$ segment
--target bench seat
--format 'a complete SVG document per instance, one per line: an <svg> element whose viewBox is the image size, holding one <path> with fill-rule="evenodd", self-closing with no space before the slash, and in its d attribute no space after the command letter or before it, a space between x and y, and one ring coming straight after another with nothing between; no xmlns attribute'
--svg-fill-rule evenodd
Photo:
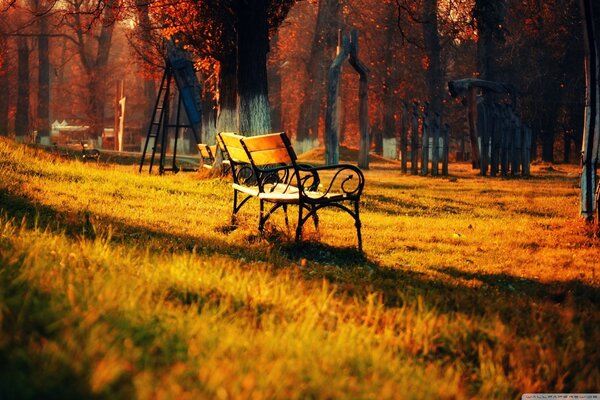
<svg viewBox="0 0 600 400"><path fill-rule="evenodd" d="M264 135L246 137L232 133L221 132L218 136L218 140L230 160L233 182L232 187L234 192L232 222L240 208L251 198L258 198L260 206L259 231L263 232L265 223L276 209L282 208L286 214L286 225L288 221L287 214L287 205L298 205L298 224L296 230L296 241L300 240L304 223L312 217L318 229L318 210L325 207L333 207L345 211L354 219L358 241L358 249L362 252L361 224L359 214L360 199L364 186L364 175L360 169L350 164L341 164L315 167L297 162L297 158L289 139L284 132ZM266 202L271 205L271 209L265 210ZM240 201L239 194L246 196Z"/></svg>

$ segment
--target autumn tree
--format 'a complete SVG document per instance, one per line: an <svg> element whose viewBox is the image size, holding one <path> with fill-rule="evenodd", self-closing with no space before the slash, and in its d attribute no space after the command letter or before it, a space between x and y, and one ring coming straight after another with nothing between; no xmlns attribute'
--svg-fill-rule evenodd
<svg viewBox="0 0 600 400"><path fill-rule="evenodd" d="M64 0L62 9L64 26L67 30L68 38L74 45L87 80L87 111L90 121L90 132L95 135L99 135L103 132L105 107L107 69L113 33L119 10L119 4L117 0L108 0L102 3L95 0Z"/></svg>
<svg viewBox="0 0 600 400"><path fill-rule="evenodd" d="M318 0L316 23L310 48L310 52L305 64L306 78L302 94L302 99L298 115L296 130L296 139L301 141L310 137L317 137L320 116L324 108L325 94L324 90L328 67L334 54L338 36L338 30L343 27L341 4L339 0Z"/></svg>
<svg viewBox="0 0 600 400"><path fill-rule="evenodd" d="M4 29L6 28L5 15L0 15L0 92L4 94L0 98L0 136L8 136L9 118L9 101L10 95L9 86L9 65L8 42L8 38Z"/></svg>
<svg viewBox="0 0 600 400"><path fill-rule="evenodd" d="M596 209L596 223L600 218L600 211L597 204L598 198L594 198L594 191L598 183L597 169L599 165L600 149L600 29L600 7L591 0L579 0L583 24L585 59L586 98L585 109L585 125L583 131L581 188L581 199L580 208L581 216L591 221Z"/></svg>

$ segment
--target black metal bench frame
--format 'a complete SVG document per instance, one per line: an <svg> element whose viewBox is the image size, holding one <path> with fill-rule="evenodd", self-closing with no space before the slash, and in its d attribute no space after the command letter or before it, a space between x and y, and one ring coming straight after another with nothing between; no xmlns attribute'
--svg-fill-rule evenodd
<svg viewBox="0 0 600 400"><path fill-rule="evenodd" d="M298 205L298 224L296 228L296 241L301 240L303 225L312 217L318 229L318 210L327 207L338 208L348 213L354 220L357 233L358 249L362 251L361 223L359 209L360 199L365 183L363 172L354 165L340 164L325 166L314 166L298 163L296 154L287 135L282 132L273 134L247 137L229 133L219 133L219 139L228 153L232 171L234 193L232 219L234 222L239 209L251 198L258 198L260 205L259 232L263 233L265 224L272 214L279 208L284 209L286 226L288 224L287 205ZM239 193L245 196L240 202ZM329 176L322 175L329 172ZM271 205L267 211L267 204Z"/></svg>

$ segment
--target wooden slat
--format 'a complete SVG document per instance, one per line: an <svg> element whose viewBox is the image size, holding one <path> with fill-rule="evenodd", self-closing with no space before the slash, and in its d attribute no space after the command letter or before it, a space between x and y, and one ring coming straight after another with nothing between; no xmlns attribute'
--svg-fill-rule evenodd
<svg viewBox="0 0 600 400"><path fill-rule="evenodd" d="M242 163L250 163L250 160L247 154L244 149L236 147L231 147L227 145L226 146L230 161L231 159L233 162Z"/></svg>
<svg viewBox="0 0 600 400"><path fill-rule="evenodd" d="M272 149L285 148L285 144L282 137L286 133L276 133L274 134L269 134L257 136L247 137L244 138L243 141L249 151L265 150Z"/></svg>
<svg viewBox="0 0 600 400"><path fill-rule="evenodd" d="M210 152L209 154L208 148L209 146L205 144L198 144L197 146L199 150L201 156L206 159L210 159L212 158Z"/></svg>
<svg viewBox="0 0 600 400"><path fill-rule="evenodd" d="M225 147L230 159L235 162L242 163L249 163L250 161L244 149L241 141L244 137L236 134L224 132L220 134L222 142Z"/></svg>
<svg viewBox="0 0 600 400"><path fill-rule="evenodd" d="M251 157L255 164L255 165L278 164L291 164L292 160L286 148L279 148L281 149L276 149L256 151L251 152Z"/></svg>

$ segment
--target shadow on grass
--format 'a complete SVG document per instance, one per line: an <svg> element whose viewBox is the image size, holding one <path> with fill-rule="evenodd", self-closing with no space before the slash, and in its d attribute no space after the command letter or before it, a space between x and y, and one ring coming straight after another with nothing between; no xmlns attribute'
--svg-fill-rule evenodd
<svg viewBox="0 0 600 400"><path fill-rule="evenodd" d="M596 330L599 320L596 306L600 301L600 290L581 281L557 282L546 283L502 274L488 274L468 272L449 267L433 268L433 274L411 270L398 265L394 268L385 267L354 248L336 247L313 241L294 242L275 233L256 244L257 236L250 236L235 244L213 238L175 234L130 224L111 218L97 216L88 211L64 212L5 191L0 190L0 203L8 216L17 219L26 218L27 223L77 237L93 238L96 234L95 225L104 227L110 224L116 228L117 235L112 237L112 241L150 247L155 252L190 251L195 248L202 254L217 254L254 261L267 261L273 265L272 274L278 274L283 269L297 269L299 279L317 282L324 279L336 285L336 295L363 301L372 293L379 293L386 308L413 307L420 302L440 315L457 313L490 321L497 316L508 326L514 329L514 335L520 337L539 335L540 327L551 331L557 325L552 337L557 343L569 339L568 328L561 328L561 309L574 309L586 345L593 345L597 337ZM166 293L167 301L201 308L232 302L235 310L247 312L259 324L263 314L275 305L264 303L257 307L247 303L245 299L233 299L217 290L191 292L172 286ZM32 399L42 391L52 391L54 386L45 380L60 382L67 380L62 398L90 398L86 377L77 375L66 368L41 375L46 379L33 389ZM30 360L20 361L18 352L0 345L0 390L5 390L9 380L26 379L34 363ZM47 332L38 333L37 326L50 326L48 322L36 322L32 312L27 312L29 325L12 337L49 336ZM586 360L572 361L574 368L585 362L595 363L598 353L589 352ZM470 365L477 366L477 356L456 355ZM14 347L23 349L24 345L17 342ZM573 383L566 382L564 388L568 390ZM487 340L485 335L474 342ZM20 305L10 307L20 311ZM139 327L145 333L147 327ZM12 370L21 375L12 375Z"/></svg>
<svg viewBox="0 0 600 400"><path fill-rule="evenodd" d="M559 302L572 297L583 301L600 302L600 290L579 281L542 283L538 281L505 275L489 275L467 272L448 267L435 269L440 274L447 275L448 279L437 279L420 272L408 270L399 266L395 268L382 267L379 263L369 258L354 247L336 247L310 240L295 242L282 232L270 231L264 239L252 233L240 243L229 243L223 240L197 236L176 234L125 223L113 218L99 217L86 210L74 212L63 212L0 189L0 203L8 216L17 220L24 218L29 227L37 226L66 234L76 238L95 239L97 226L113 226L116 233L112 237L113 242L146 246L152 251L159 253L196 250L199 254L217 254L254 261L272 261L277 268L285 268L291 265L303 265L306 279L326 279L341 285L341 289L353 294L364 294L375 291L382 293L385 304L392 307L402 305L405 294L410 293L434 297L437 306L445 310L461 310L478 313L482 312L482 302L475 299L485 297L483 304L492 301L505 302L511 297L525 297L535 301ZM449 280L481 281L487 287L466 287ZM227 234L234 230L232 226L224 225L222 234ZM438 299L440 290L444 292L445 299ZM269 247L275 251L263 251Z"/></svg>

